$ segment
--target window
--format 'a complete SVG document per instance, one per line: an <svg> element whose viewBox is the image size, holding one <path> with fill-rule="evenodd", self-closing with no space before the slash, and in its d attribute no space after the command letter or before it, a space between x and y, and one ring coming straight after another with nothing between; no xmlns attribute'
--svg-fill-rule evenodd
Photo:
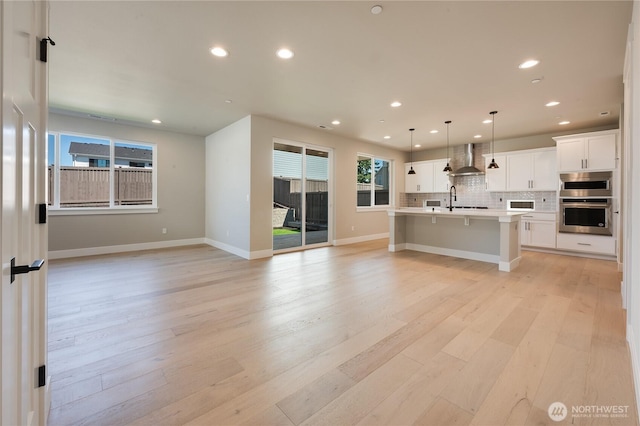
<svg viewBox="0 0 640 426"><path fill-rule="evenodd" d="M48 134L49 194L49 205L54 210L103 210L107 209L122 210L130 210L134 208L156 208L156 171L152 164L156 154L156 144L116 140L106 137L82 135L68 133Z"/></svg>
<svg viewBox="0 0 640 426"><path fill-rule="evenodd" d="M389 206L390 202L390 198L391 176L390 169L392 162L388 160L362 154L359 154L357 161L357 207Z"/></svg>

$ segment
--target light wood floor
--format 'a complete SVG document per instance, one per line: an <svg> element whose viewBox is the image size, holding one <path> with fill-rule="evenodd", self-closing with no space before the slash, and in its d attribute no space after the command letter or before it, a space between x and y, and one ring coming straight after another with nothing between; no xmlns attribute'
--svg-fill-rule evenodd
<svg viewBox="0 0 640 426"><path fill-rule="evenodd" d="M247 261L207 246L52 261L49 267L49 364L53 393L50 425L219 425L234 424L285 425L402 425L417 424L440 425L637 424L634 392L619 291L621 278L613 262L524 251L520 267L512 273L499 272L496 265L414 252L388 253L385 240L285 254L266 260ZM572 417L572 407L629 406L625 417ZM570 412L566 420L555 424L546 413L552 402L563 402Z"/></svg>

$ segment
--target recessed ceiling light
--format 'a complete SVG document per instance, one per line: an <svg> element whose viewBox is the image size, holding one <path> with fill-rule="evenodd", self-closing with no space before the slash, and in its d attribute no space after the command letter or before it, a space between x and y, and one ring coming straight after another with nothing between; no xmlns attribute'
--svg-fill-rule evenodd
<svg viewBox="0 0 640 426"><path fill-rule="evenodd" d="M556 106L560 104L560 102L556 101L552 101L545 104L545 106L550 107Z"/></svg>
<svg viewBox="0 0 640 426"><path fill-rule="evenodd" d="M530 59L532 60L528 60L522 63L518 66L521 69L525 69L530 68L536 66L539 62L538 60Z"/></svg>
<svg viewBox="0 0 640 426"><path fill-rule="evenodd" d="M487 119L482 122L484 124L488 124L492 123L492 120L491 119Z"/></svg>
<svg viewBox="0 0 640 426"><path fill-rule="evenodd" d="M384 139L389 139L392 137L388 135L386 135L385 134Z"/></svg>
<svg viewBox="0 0 640 426"><path fill-rule="evenodd" d="M375 15L381 14L383 10L382 6L378 5L376 5L371 8L371 13Z"/></svg>
<svg viewBox="0 0 640 426"><path fill-rule="evenodd" d="M342 123L338 120L333 120L332 123L334 125L339 125Z"/></svg>
<svg viewBox="0 0 640 426"><path fill-rule="evenodd" d="M287 48L281 48L276 52L277 56L283 59L289 59L293 57L294 55L293 51Z"/></svg>
<svg viewBox="0 0 640 426"><path fill-rule="evenodd" d="M430 133L433 134L437 134L439 131L435 129L433 130L431 130Z"/></svg>
<svg viewBox="0 0 640 426"><path fill-rule="evenodd" d="M161 124L162 122L162 121L158 119L155 119L151 120L152 123L157 124Z"/></svg>
<svg viewBox="0 0 640 426"><path fill-rule="evenodd" d="M398 101L395 101L391 103L390 106L396 108L396 107L400 107L402 104L402 103Z"/></svg>
<svg viewBox="0 0 640 426"><path fill-rule="evenodd" d="M422 146L420 144L416 144L415 143L414 147L418 148Z"/></svg>
<svg viewBox="0 0 640 426"><path fill-rule="evenodd" d="M220 57L224 57L228 56L228 51L221 47L217 46L212 48L211 47L210 52L215 56Z"/></svg>
<svg viewBox="0 0 640 426"><path fill-rule="evenodd" d="M482 135L479 134L472 136L476 139L478 139L482 137Z"/></svg>
<svg viewBox="0 0 640 426"><path fill-rule="evenodd" d="M542 80L545 78L541 77L537 77L539 78L535 78L531 80L532 85L533 84L536 84L542 82Z"/></svg>
<svg viewBox="0 0 640 426"><path fill-rule="evenodd" d="M231 99L227 99L226 98L225 103L231 104L232 102L232 100Z"/></svg>
<svg viewBox="0 0 640 426"><path fill-rule="evenodd" d="M565 125L570 124L570 121L565 121L567 120L563 121L562 121L557 124L561 125Z"/></svg>

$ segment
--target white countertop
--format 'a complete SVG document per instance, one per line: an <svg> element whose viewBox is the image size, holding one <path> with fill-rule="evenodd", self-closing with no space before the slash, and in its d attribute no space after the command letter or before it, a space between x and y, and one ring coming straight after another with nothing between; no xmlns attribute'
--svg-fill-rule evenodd
<svg viewBox="0 0 640 426"><path fill-rule="evenodd" d="M421 207L400 207L402 208L388 209L388 216L415 215L429 215L457 217L473 217L496 218L515 218L526 214L529 212L517 211L511 211L499 209L458 209L454 208L452 212L447 208L435 208L429 207L425 208Z"/></svg>

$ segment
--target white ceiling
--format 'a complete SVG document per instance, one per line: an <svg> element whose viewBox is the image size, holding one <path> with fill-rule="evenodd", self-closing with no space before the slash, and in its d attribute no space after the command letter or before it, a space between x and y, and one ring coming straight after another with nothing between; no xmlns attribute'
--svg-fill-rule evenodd
<svg viewBox="0 0 640 426"><path fill-rule="evenodd" d="M491 139L491 125L481 123L496 109L495 139L580 129L617 123L623 98L622 74L627 31L632 9L632 1L470 1L281 1L194 1L51 1L50 35L57 44L49 49L51 110L95 115L148 126L153 118L162 120L161 128L206 136L251 113L311 127L328 126L327 132L409 150L409 128L416 127L413 138L423 149L446 146L445 120L452 120L449 137L452 145ZM284 45L294 50L295 57L287 61L275 57L275 51ZM216 44L230 50L227 58L213 57L208 50ZM520 70L518 64L532 57L541 63L532 69ZM383 5L382 14L371 14L372 5ZM400 108L389 107L394 99L403 102ZM544 107L551 100L562 102L556 107ZM558 126L560 120L570 120L570 125ZM530 83L533 78L543 78L539 84ZM336 118L341 125L330 124Z"/></svg>

